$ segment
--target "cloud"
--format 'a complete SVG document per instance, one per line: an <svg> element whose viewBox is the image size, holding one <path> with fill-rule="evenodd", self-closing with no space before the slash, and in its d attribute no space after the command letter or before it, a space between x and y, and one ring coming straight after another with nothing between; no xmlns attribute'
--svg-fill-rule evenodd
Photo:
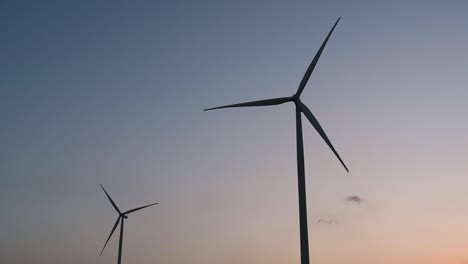
<svg viewBox="0 0 468 264"><path fill-rule="evenodd" d="M350 196L349 196L343 201L348 202L360 204L363 203L363 199L358 196L354 195Z"/></svg>
<svg viewBox="0 0 468 264"><path fill-rule="evenodd" d="M319 224L325 224L327 225L338 224L338 221L333 219L325 219L319 218L321 219L318 219L316 223Z"/></svg>

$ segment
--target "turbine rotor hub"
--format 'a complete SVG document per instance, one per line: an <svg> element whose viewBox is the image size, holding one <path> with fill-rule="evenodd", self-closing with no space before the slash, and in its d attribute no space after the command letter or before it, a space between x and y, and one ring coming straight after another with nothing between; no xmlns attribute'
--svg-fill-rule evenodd
<svg viewBox="0 0 468 264"><path fill-rule="evenodd" d="M301 101L299 97L300 96L295 95L292 97L292 101L297 105L299 103L301 103Z"/></svg>

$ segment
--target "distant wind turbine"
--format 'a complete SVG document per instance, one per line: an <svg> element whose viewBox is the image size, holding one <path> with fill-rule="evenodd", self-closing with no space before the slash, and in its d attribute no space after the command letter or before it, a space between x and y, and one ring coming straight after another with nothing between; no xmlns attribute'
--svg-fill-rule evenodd
<svg viewBox="0 0 468 264"><path fill-rule="evenodd" d="M102 185L100 185L103 190L108 198L110 202L119 215L106 242L100 254L101 256L107 244L112 236L120 221L120 234L119 243L118 260L117 264L121 264L122 248L123 241L123 237L124 219L127 219L129 214L145 208L151 206L158 204L159 203L155 203L144 206L139 207L123 212L121 212L115 203L107 192Z"/></svg>
<svg viewBox="0 0 468 264"><path fill-rule="evenodd" d="M305 182L305 172L301 115L302 112L326 143L347 171L349 171L345 164L335 149L319 123L307 106L300 101L300 96L304 89L331 35L340 19L339 17L338 19L330 31L307 69L304 76L301 81L296 93L293 96L262 100L229 105L205 109L205 111L217 109L239 107L251 107L277 105L289 102L293 102L295 104L296 114L296 128L297 150L298 187L299 201L300 231L301 259L301 264L309 264L308 228L307 223L306 191Z"/></svg>

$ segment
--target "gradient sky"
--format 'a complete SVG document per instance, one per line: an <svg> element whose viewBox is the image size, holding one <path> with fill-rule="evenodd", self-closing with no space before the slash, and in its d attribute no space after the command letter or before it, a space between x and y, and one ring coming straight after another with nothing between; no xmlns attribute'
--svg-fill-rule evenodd
<svg viewBox="0 0 468 264"><path fill-rule="evenodd" d="M299 241L294 116L292 103L274 107L202 112L206 107L294 94L306 68L337 17L342 17L301 98L311 108L352 172L348 175L312 127L304 122L304 128L311 262L318 264L465 264L468 260L468 86L468 2L459 1L168 1L0 1L0 206L0 262L10 264L115 263L118 240L114 236L102 257L98 255L117 216L98 185L102 183L123 210L156 201L161 204L130 216L126 223L123 263L259 264L299 263ZM363 198L363 203L344 202L352 194Z"/></svg>

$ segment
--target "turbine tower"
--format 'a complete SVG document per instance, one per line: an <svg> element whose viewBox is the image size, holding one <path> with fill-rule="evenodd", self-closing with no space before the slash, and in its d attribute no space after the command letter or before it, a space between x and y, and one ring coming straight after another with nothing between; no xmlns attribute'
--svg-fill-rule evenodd
<svg viewBox="0 0 468 264"><path fill-rule="evenodd" d="M159 203L155 203L144 206L139 207L123 212L121 212L115 203L107 192L102 185L100 185L112 205L117 212L118 213L118 217L106 242L100 254L101 256L106 246L113 234L119 223L120 221L120 233L119 244L118 259L117 264L121 264L122 248L123 240L123 236L124 220L128 218L128 214L132 213L145 208L151 206L158 204Z"/></svg>
<svg viewBox="0 0 468 264"><path fill-rule="evenodd" d="M308 228L307 223L306 189L305 184L305 173L304 158L303 141L301 115L302 112L336 156L348 173L349 171L345 164L335 149L319 123L307 106L301 102L300 97L329 39L340 19L338 18L307 69L300 83L296 93L293 96L254 101L217 107L206 109L204 111L224 108L245 107L267 106L283 104L284 103L291 102L295 103L296 121L297 159L298 183L299 213L300 223L300 237L301 259L301 264L309 264Z"/></svg>

